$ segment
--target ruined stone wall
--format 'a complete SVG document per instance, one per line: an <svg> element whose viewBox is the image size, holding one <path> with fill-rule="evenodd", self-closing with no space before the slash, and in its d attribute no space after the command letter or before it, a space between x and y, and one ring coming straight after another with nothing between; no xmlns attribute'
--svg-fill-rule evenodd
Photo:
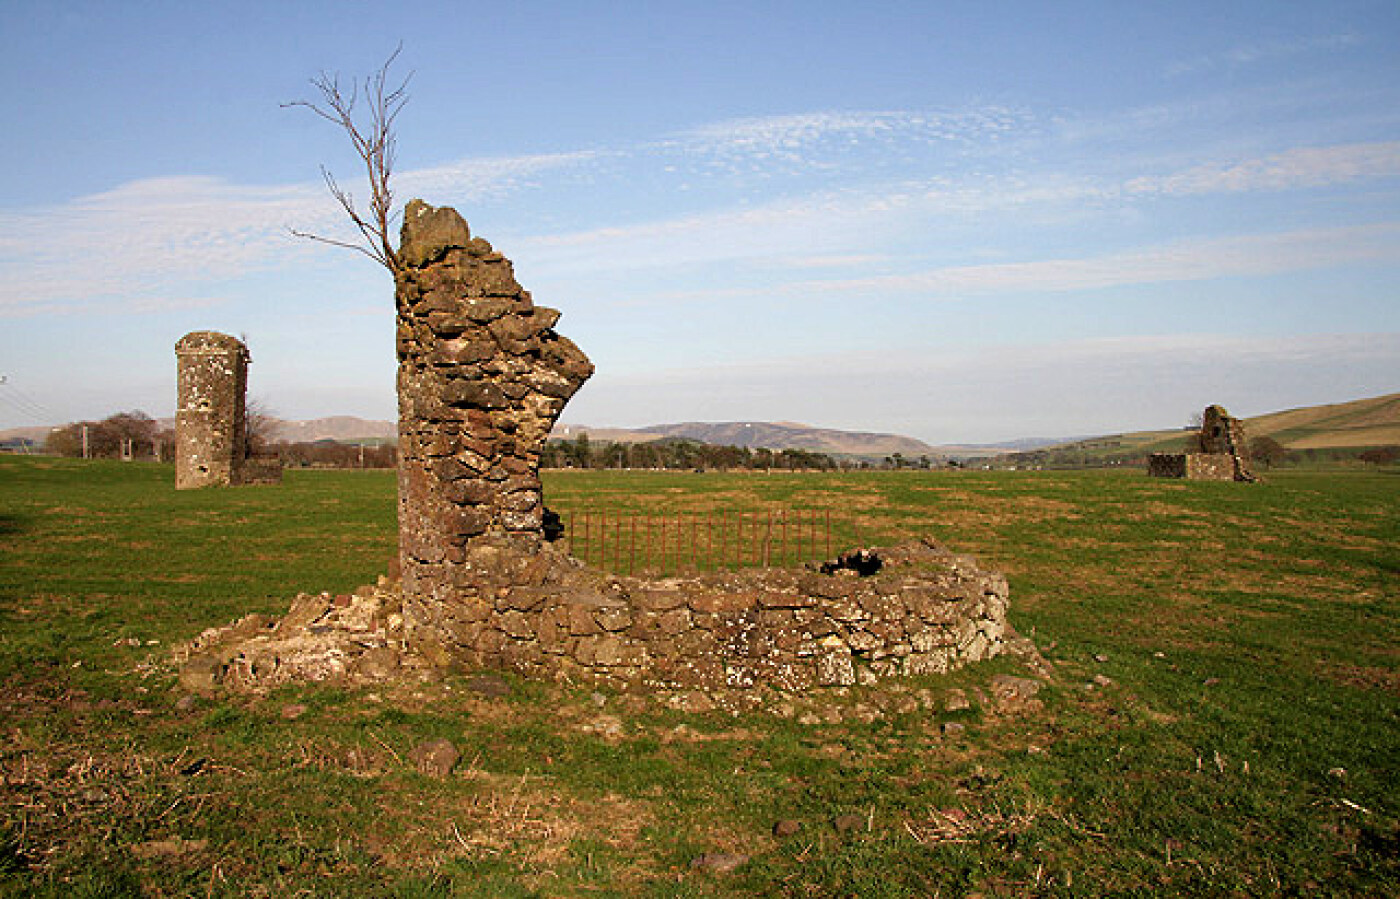
<svg viewBox="0 0 1400 899"><path fill-rule="evenodd" d="M1243 423L1230 415L1219 405L1211 405L1204 410L1201 429L1192 439L1201 452L1150 454L1148 462L1148 475L1156 477L1214 480L1255 481L1256 477L1249 469L1247 461L1248 452Z"/></svg>
<svg viewBox="0 0 1400 899"><path fill-rule="evenodd" d="M543 495L538 475L538 456L564 404L594 371L578 347L552 330L560 313L534 304L515 279L511 263L481 238L471 238L466 222L453 210L414 200L405 209L399 254L402 265L396 277L399 420L399 524L405 619L410 629L431 635L443 629L444 614L466 602L477 574L468 557L468 544L505 548L528 556L543 544Z"/></svg>
<svg viewBox="0 0 1400 899"><path fill-rule="evenodd" d="M212 331L196 331L185 335L176 345L178 368L178 387L176 429L176 488L185 489L238 483L239 465L244 453L245 400L247 369L250 359L246 346L235 337Z"/></svg>
<svg viewBox="0 0 1400 899"><path fill-rule="evenodd" d="M1148 465L1149 476L1169 478L1182 478L1196 480L1236 480L1237 458L1229 454L1217 453L1154 453L1149 456Z"/></svg>
<svg viewBox="0 0 1400 899"><path fill-rule="evenodd" d="M535 675L579 678L655 688L744 689L760 686L787 689L949 669L1000 651L1005 625L1006 581L925 543L892 552L877 577L777 569L652 582L589 570L546 539L538 457L563 406L594 370L583 353L553 330L560 313L537 305L515 280L510 262L477 237L455 211L414 200L406 206L397 279L400 430L400 555L403 641L435 663L504 667Z"/></svg>
<svg viewBox="0 0 1400 899"><path fill-rule="evenodd" d="M1000 654L1008 644L1006 579L927 540L859 554L879 569L864 577L841 565L830 571L771 569L657 580L617 577L586 568L553 544L529 554L490 542L470 547L473 584L444 606L434 628L410 629L401 610L405 598L388 579L353 596L301 595L281 622L254 615L226 628L208 631L183 652L182 680L193 687L259 690L294 681L369 682L391 676L402 667L465 665L656 693L693 708L759 706L776 694L796 694L812 688L875 684L893 678L946 672ZM393 649L406 644L419 652L404 657Z"/></svg>
<svg viewBox="0 0 1400 899"><path fill-rule="evenodd" d="M1004 642L1008 596L1007 580L926 541L879 551L880 572L864 577L844 568L828 574L812 570L767 569L650 581L591 572L549 546L532 561L497 552L477 553L477 602L461 604L446 617L440 644L425 648L441 663L453 659L540 676L565 677L653 689L747 690L761 688L795 692L816 686L872 683L884 678L944 672L999 653Z"/></svg>

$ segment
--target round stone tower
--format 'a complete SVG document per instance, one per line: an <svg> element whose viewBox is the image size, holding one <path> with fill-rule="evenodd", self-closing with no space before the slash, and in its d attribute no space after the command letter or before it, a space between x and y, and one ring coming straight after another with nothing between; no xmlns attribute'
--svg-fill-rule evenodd
<svg viewBox="0 0 1400 899"><path fill-rule="evenodd" d="M250 356L245 345L233 336L211 331L195 331L184 336L176 345L178 373L176 488L184 489L237 484L240 464L245 454L245 393Z"/></svg>

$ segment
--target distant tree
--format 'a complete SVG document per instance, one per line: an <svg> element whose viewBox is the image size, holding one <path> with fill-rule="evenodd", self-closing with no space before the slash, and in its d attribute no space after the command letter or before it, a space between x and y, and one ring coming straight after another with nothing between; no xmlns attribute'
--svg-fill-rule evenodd
<svg viewBox="0 0 1400 899"><path fill-rule="evenodd" d="M1379 466L1393 463L1400 459L1400 446L1391 445L1373 448L1360 453L1358 458L1367 463Z"/></svg>
<svg viewBox="0 0 1400 899"><path fill-rule="evenodd" d="M279 421L262 400L250 399L245 402L244 413L244 432L245 454L251 456L269 451L275 440Z"/></svg>
<svg viewBox="0 0 1400 899"><path fill-rule="evenodd" d="M1281 444L1269 436L1260 436L1249 442L1249 454L1251 459L1267 468L1271 468L1285 459L1289 451Z"/></svg>
<svg viewBox="0 0 1400 899"><path fill-rule="evenodd" d="M153 455L159 425L144 411L134 410L114 414L98 422L87 421L77 422L51 431L46 440L46 447L49 452L59 455L81 457L84 451L84 430L88 457L96 458L121 458L125 447L134 457L149 457Z"/></svg>
<svg viewBox="0 0 1400 899"><path fill-rule="evenodd" d="M389 77L389 69L402 51L401 43L376 73L362 81L352 80L347 88L342 87L339 76L323 72L310 82L320 94L320 101L294 101L282 105L286 107L303 107L338 126L345 132L365 167L370 193L367 211L362 213L348 190L341 187L329 170L322 166L321 172L328 189L361 235L361 242L353 243L293 229L296 236L362 252L397 275L402 267L392 240L393 198L391 182L395 159L396 141L393 124L409 98L406 89L412 73L393 87ZM356 108L362 99L365 105L364 118L357 119Z"/></svg>
<svg viewBox="0 0 1400 899"><path fill-rule="evenodd" d="M1187 432L1185 451L1189 453L1203 452L1204 447L1202 440L1201 431L1204 425L1204 413L1199 411L1191 414L1188 419L1186 427Z"/></svg>

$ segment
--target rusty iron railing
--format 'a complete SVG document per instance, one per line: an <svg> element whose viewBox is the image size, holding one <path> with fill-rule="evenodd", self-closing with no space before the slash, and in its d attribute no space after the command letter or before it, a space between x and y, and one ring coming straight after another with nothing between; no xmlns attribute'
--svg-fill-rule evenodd
<svg viewBox="0 0 1400 899"><path fill-rule="evenodd" d="M729 512L649 514L608 510L578 510L558 509L573 556L599 569L627 575L642 573L661 575L774 566L780 568L833 557L832 517L829 510L785 510L762 512Z"/></svg>

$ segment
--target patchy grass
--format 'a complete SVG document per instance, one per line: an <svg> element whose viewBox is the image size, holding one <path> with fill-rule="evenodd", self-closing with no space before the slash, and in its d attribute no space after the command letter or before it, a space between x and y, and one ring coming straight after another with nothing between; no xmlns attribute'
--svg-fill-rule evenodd
<svg viewBox="0 0 1400 899"><path fill-rule="evenodd" d="M290 472L282 487L175 492L169 467L0 457L0 893L18 895L915 896L1270 895L1392 895L1400 890L1400 627L1400 478L1387 474L1287 472L1259 486L1153 481L1133 472L758 474L560 472L546 478L551 504L689 514L711 510L832 509L843 546L928 533L1010 575L1014 622L1054 663L1055 675L1023 710L1000 708L987 687L992 674L1027 674L1005 658L944 678L821 694L822 702L777 715L682 715L636 697L503 677L484 691L475 671L375 690L285 689L265 697L186 698L168 660L173 644L253 610L281 614L298 590L345 591L374 579L394 553L392 472ZM416 745L445 736L463 753L448 779L420 775L409 757ZM729 852L750 857L729 873L691 867L700 855Z"/></svg>

